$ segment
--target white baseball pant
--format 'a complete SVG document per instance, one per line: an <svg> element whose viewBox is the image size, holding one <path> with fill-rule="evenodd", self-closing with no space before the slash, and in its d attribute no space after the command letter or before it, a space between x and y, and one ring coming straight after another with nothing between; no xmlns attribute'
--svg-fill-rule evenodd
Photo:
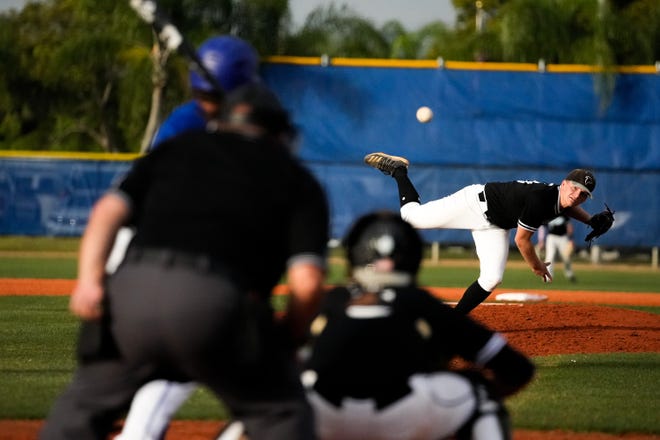
<svg viewBox="0 0 660 440"><path fill-rule="evenodd" d="M557 259L557 255L561 259L564 265L564 272L567 278L572 279L574 275L572 268L572 260L571 256L572 252L572 244L570 238L566 235L547 234L545 243L546 261L553 263L548 268L549 273L554 277L554 264Z"/></svg>
<svg viewBox="0 0 660 440"><path fill-rule="evenodd" d="M376 409L376 403L371 399L344 398L341 407L335 406L313 390L308 390L308 398L315 412L317 434L321 440L339 439L343 440L356 439L364 440L371 439L392 440L405 438L410 439L436 439L445 438L455 433L469 422L473 420L471 436L472 440L500 440L506 438L507 427L502 424L498 414L502 407L499 402L486 399L482 400L479 396L485 396L467 378L451 372L413 375L408 382L413 391L398 401L380 410Z"/></svg>
<svg viewBox="0 0 660 440"><path fill-rule="evenodd" d="M197 383L181 383L164 380L154 380L141 387L134 397L128 414L125 420L121 433L114 438L118 440L161 440L167 428L171 418L197 387Z"/></svg>
<svg viewBox="0 0 660 440"><path fill-rule="evenodd" d="M407 203L400 208L401 217L419 229L460 229L471 230L472 235L480 265L479 285L485 290L489 292L495 289L502 281L509 250L510 235L508 231L495 226L486 219L487 203L480 201L478 195L485 189L483 184L474 184L466 187L448 196L422 204L415 202Z"/></svg>

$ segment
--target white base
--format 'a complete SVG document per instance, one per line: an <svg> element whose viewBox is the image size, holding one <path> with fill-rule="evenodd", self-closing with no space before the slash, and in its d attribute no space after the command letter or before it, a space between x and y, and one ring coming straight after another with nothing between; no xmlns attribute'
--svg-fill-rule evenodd
<svg viewBox="0 0 660 440"><path fill-rule="evenodd" d="M511 292L505 293L497 294L495 298L497 301L516 302L540 302L548 300L548 295L530 293L518 292Z"/></svg>

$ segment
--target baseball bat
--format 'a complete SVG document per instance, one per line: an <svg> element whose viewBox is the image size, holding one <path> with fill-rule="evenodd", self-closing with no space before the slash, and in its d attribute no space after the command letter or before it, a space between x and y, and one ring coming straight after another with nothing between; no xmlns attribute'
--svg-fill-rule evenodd
<svg viewBox="0 0 660 440"><path fill-rule="evenodd" d="M220 96L224 96L224 91L221 85L203 64L195 49L185 38L164 12L158 6L157 2L153 0L130 0L130 5L142 20L151 25L156 33L159 39L168 49L179 52L189 60L193 69L211 84L214 89Z"/></svg>

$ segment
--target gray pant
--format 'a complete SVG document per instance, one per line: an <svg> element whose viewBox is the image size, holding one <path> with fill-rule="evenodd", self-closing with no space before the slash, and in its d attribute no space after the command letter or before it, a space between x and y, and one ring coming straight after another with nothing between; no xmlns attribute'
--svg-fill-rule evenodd
<svg viewBox="0 0 660 440"><path fill-rule="evenodd" d="M105 438L115 421L127 409L134 394L142 384L159 377L176 380L192 380L202 383L215 393L232 412L231 416L242 420L251 439L269 438L306 439L313 438L313 416L305 397L291 352L273 326L272 311L267 301L255 298L240 290L228 277L207 264L195 265L187 258L156 258L148 257L129 258L109 280L107 291L110 328L119 356L86 353L85 360L80 362L71 383L55 403L39 438L45 439L86 439Z"/></svg>

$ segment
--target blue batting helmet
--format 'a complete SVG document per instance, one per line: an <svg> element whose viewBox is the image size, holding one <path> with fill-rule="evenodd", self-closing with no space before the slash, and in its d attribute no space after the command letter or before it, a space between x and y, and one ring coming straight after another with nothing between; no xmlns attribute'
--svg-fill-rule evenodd
<svg viewBox="0 0 660 440"><path fill-rule="evenodd" d="M218 36L206 40L198 49L198 55L202 63L219 83L225 91L229 91L239 86L258 81L258 55L255 49L247 42L239 38L231 36ZM190 85L192 89L204 92L213 92L215 87L195 71L190 71Z"/></svg>

